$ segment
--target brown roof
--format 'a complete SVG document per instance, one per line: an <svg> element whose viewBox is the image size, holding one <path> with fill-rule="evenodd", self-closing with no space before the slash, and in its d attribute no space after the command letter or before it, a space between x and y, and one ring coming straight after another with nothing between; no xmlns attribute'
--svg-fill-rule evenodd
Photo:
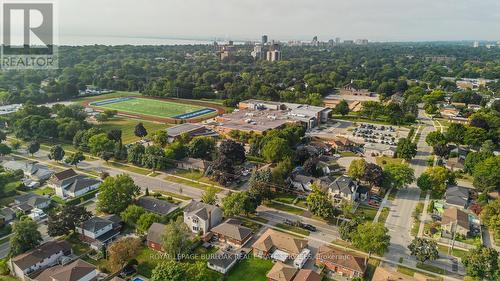
<svg viewBox="0 0 500 281"><path fill-rule="evenodd" d="M252 234L252 230L251 229L244 226L226 221L226 222L222 223L215 227L210 230L214 233L222 235L229 238L235 239L239 241L243 241L247 239Z"/></svg>
<svg viewBox="0 0 500 281"><path fill-rule="evenodd" d="M427 281L436 280L436 279L417 273L415 273L413 277L408 275L403 274L395 271L391 271L386 268L380 267L381 266L377 267L372 278L372 281Z"/></svg>
<svg viewBox="0 0 500 281"><path fill-rule="evenodd" d="M360 256L354 255L350 253L341 250L326 246L320 246L317 254L317 258L321 262L327 262L335 264L359 272L364 273L367 267L365 262L367 258Z"/></svg>
<svg viewBox="0 0 500 281"><path fill-rule="evenodd" d="M308 269L301 269L297 274L293 280L294 281L321 281L322 278L321 277L318 273L312 270Z"/></svg>
<svg viewBox="0 0 500 281"><path fill-rule="evenodd" d="M72 169L68 169L54 174L53 176L59 181L76 176L78 174Z"/></svg>
<svg viewBox="0 0 500 281"><path fill-rule="evenodd" d="M276 231L272 229L267 229L257 241L253 244L253 248L263 251L269 251L274 247L281 250L288 252L289 254L293 254L298 255L307 245L307 240L297 238L291 235Z"/></svg>
<svg viewBox="0 0 500 281"><path fill-rule="evenodd" d="M71 244L66 241L50 241L30 251L17 256L12 258L12 262L16 265L21 269L24 270L30 267L35 264L40 262L49 257L60 252L66 252L71 251Z"/></svg>
<svg viewBox="0 0 500 281"><path fill-rule="evenodd" d="M294 267L289 265L284 264L281 262L277 262L271 269L266 276L270 279L277 281L291 281L295 275L297 271L298 270Z"/></svg>
<svg viewBox="0 0 500 281"><path fill-rule="evenodd" d="M444 210L444 211L442 219L442 224L455 223L456 223L460 226L467 229L469 228L469 222L467 213L464 212L454 207L452 207Z"/></svg>
<svg viewBox="0 0 500 281"><path fill-rule="evenodd" d="M67 265L58 265L47 269L43 271L37 276L32 279L39 281L55 281L53 280L62 281L77 281L81 279L97 269L94 265L79 259ZM94 278L93 280L98 280Z"/></svg>

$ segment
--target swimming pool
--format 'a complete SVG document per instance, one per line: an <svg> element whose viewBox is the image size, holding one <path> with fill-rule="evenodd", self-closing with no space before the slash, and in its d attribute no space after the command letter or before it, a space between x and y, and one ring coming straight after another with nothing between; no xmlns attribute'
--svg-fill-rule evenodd
<svg viewBox="0 0 500 281"><path fill-rule="evenodd" d="M135 277L135 278L131 280L133 281L145 281L145 280L139 277Z"/></svg>

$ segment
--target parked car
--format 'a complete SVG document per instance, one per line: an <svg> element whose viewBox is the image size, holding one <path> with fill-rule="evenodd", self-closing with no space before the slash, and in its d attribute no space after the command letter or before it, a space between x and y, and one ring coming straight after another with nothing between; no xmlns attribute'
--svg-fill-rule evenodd
<svg viewBox="0 0 500 281"><path fill-rule="evenodd" d="M432 214L431 217L434 221L441 221L441 216L440 216L436 214Z"/></svg>
<svg viewBox="0 0 500 281"><path fill-rule="evenodd" d="M317 230L318 229L314 226L310 224L305 224L304 223L303 228L312 232L316 232Z"/></svg>
<svg viewBox="0 0 500 281"><path fill-rule="evenodd" d="M131 265L127 265L127 266L124 267L126 268L123 268L119 275L122 277L130 276L131 275L135 273L136 272L135 268Z"/></svg>

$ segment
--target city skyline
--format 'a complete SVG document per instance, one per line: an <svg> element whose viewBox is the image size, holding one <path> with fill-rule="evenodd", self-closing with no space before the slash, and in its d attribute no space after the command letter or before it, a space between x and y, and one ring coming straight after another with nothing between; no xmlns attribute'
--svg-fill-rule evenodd
<svg viewBox="0 0 500 281"><path fill-rule="evenodd" d="M366 38L372 41L426 41L499 40L496 30L500 30L500 2L491 0L482 1L478 3L464 0L458 1L445 0L438 3L434 1L422 0L417 3L404 3L394 0L385 0L374 2L361 0L349 1L317 1L313 4L304 0L287 1L279 0L271 2L242 0L237 2L225 0L206 1L196 0L179 1L175 0L164 1L152 0L146 5L137 6L136 1L126 0L110 0L105 5L95 0L83 1L69 0L58 2L60 34L62 38L91 36L96 37L112 37L163 38L210 40L216 38L224 40L231 39L237 41L258 40L262 34L267 34L271 38L284 41L293 40L311 40L314 35L324 42L337 37L348 39Z"/></svg>

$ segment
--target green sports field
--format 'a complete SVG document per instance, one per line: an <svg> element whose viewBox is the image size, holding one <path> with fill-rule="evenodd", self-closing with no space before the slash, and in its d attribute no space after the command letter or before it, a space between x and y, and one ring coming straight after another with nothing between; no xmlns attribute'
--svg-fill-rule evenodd
<svg viewBox="0 0 500 281"><path fill-rule="evenodd" d="M120 112L126 113L143 115L164 118L172 118L177 116L194 112L206 109L206 108L200 106L167 101L150 99L140 98L129 98L131 99L115 100L116 99L102 100L90 104L98 108L105 109L116 110ZM201 114L198 116L205 115L206 114Z"/></svg>

